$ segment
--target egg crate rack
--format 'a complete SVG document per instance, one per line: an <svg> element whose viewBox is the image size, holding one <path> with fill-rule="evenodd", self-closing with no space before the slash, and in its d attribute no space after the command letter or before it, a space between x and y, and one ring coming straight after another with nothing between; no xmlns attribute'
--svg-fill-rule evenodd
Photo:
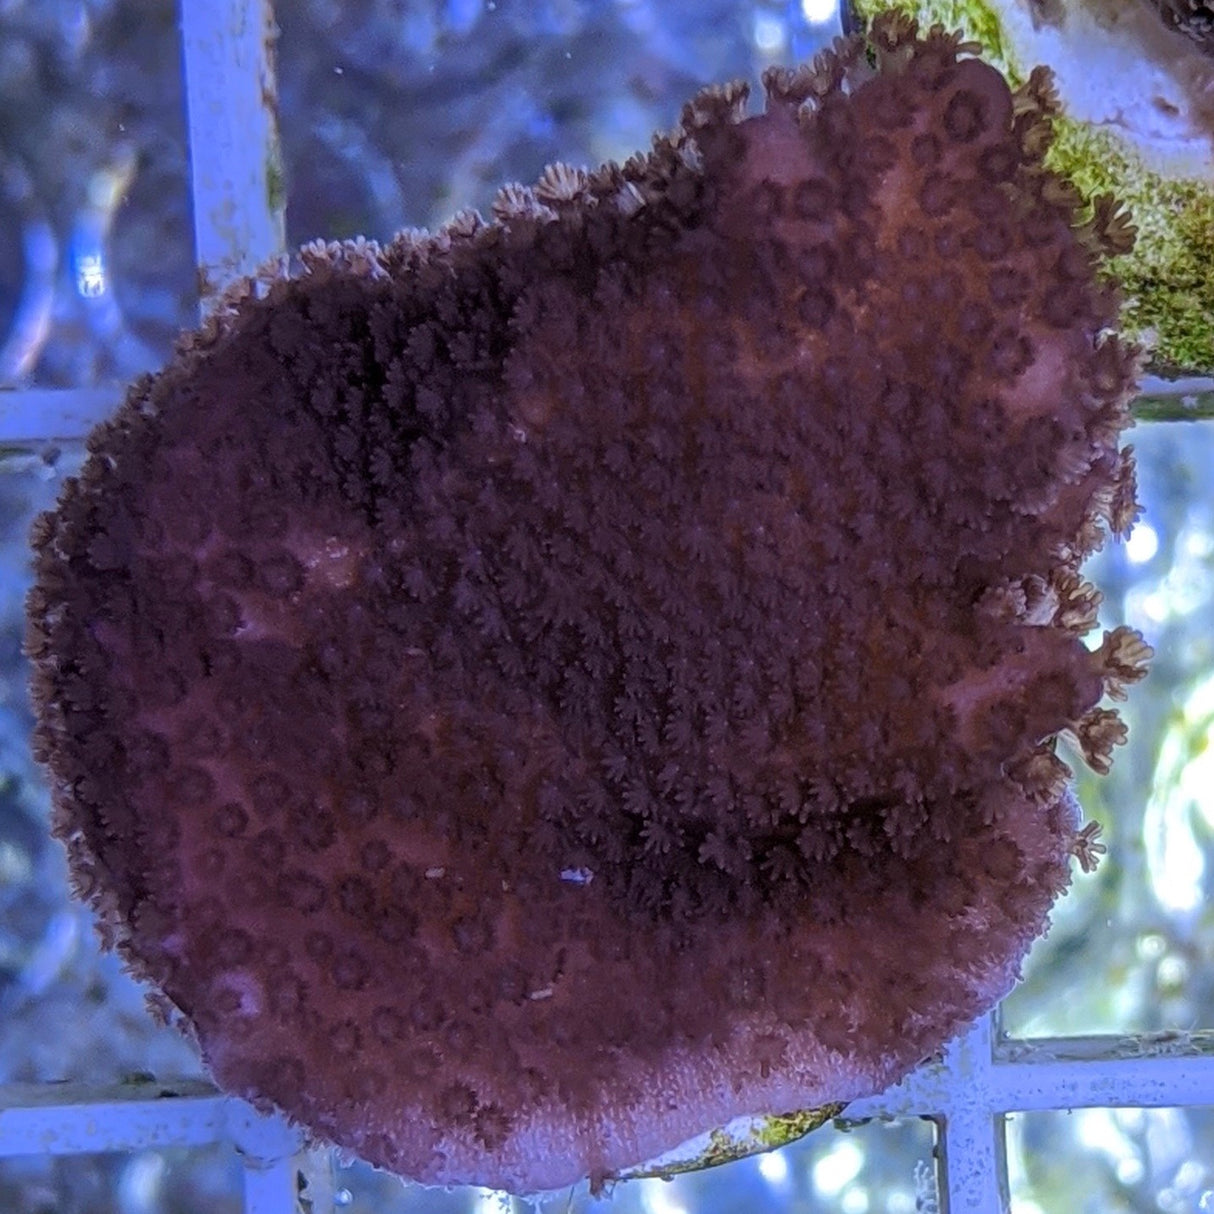
<svg viewBox="0 0 1214 1214"><path fill-rule="evenodd" d="M942 1054L881 1095L852 1102L841 1114L845 1122L892 1118L928 1118L936 1127L935 1168L941 1214L1002 1214L1010 1208L1003 1122L1012 1113L1117 1107L1146 1108L1214 1105L1214 1032L1022 1040L1003 1036L997 1010L980 1019ZM197 266L207 298L284 248L283 216L273 183L280 169L273 59L274 22L269 0L181 0ZM338 1202L331 1152L311 1148L302 1132L199 1080L167 1083L149 1079L107 1087L61 1084L0 1086L0 1157L89 1154L225 1144L234 1147L242 1162L246 1214L293 1214L305 1192L311 1214L330 1214ZM42 447L78 439L119 405L120 389L6 391L0 418L0 442ZM1144 383L1154 416L1182 416L1214 388L1207 380Z"/></svg>
<svg viewBox="0 0 1214 1214"><path fill-rule="evenodd" d="M994 1013L981 1018L943 1053L882 1094L850 1103L840 1117L845 1122L898 1118L927 1118L936 1128L935 1170L940 1214L1005 1214L1009 1206L1003 1123L1008 1114L1094 1108L1156 1108L1214 1104L1214 1033L1165 1033L1131 1037L1084 1037L1026 1040L1001 1038ZM0 1085L0 1157L86 1154L227 1144L235 1148L242 1162L245 1214L295 1214L299 1194L307 1193L309 1214L334 1214L338 1193L331 1152L309 1148L303 1134L280 1118L262 1115L243 1100L225 1096L203 1081L168 1083L151 1080L108 1087L65 1085Z"/></svg>

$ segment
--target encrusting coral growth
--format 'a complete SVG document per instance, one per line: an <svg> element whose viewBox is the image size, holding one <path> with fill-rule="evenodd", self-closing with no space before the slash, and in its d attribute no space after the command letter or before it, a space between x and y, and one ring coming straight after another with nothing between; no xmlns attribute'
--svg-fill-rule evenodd
<svg viewBox="0 0 1214 1214"><path fill-rule="evenodd" d="M239 291L91 437L88 464L36 529L37 581L28 612L38 731L77 885L134 969L169 995L224 1088L269 1103L371 1161L420 1180L535 1190L608 1175L732 1117L847 1099L893 1081L1009 989L1077 854L1087 866L1101 846L1080 822L1054 738L1069 733L1099 771L1125 728L1100 702L1142 676L1150 649L1124 627L1088 651L1099 595L1077 572L1082 559L1136 516L1131 453L1120 450L1136 354L1108 332L1117 300L1093 269L1133 234L1107 199L1083 217L1071 189L1042 167L1051 97L1044 73L1015 95L955 37L889 17L806 68L768 72L766 113L746 118L744 85L704 91L649 154L590 172L555 166L533 187L502 190L491 223L463 214L438 233L304 248L298 275L272 271Z"/></svg>

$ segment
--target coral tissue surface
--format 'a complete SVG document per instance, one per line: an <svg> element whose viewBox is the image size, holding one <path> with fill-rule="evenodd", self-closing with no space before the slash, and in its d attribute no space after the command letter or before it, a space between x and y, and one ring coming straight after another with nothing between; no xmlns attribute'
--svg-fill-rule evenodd
<svg viewBox="0 0 1214 1214"><path fill-rule="evenodd" d="M464 214L436 233L304 248L297 267L246 282L91 438L88 464L36 526L37 582L28 608L38 732L77 886L131 966L167 996L224 1088L273 1106L370 1161L417 1179L535 1190L609 1175L739 1114L783 1111L872 1092L901 1075L1009 989L1077 854L1092 856L1054 742L1067 733L1100 771L1125 729L1102 700L1141 676L1149 650L1128 628L1085 647L1099 598L1079 563L1136 515L1131 454L1120 449L1136 355L1109 333L1117 301L1096 271L1133 233L1107 198L1086 206L1043 166L1052 96L1041 72L1017 93L948 34L889 17L807 68L769 72L763 114L747 117L745 86L705 91L649 153L590 172L555 165L532 188L504 188L489 222Z"/></svg>

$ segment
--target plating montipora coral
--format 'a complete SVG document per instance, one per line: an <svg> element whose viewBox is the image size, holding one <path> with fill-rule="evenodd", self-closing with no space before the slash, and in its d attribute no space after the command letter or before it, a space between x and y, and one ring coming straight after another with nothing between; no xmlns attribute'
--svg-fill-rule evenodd
<svg viewBox="0 0 1214 1214"><path fill-rule="evenodd" d="M284 1110L319 1136L411 1178L535 1190L611 1174L733 1117L849 1099L895 1080L1008 990L1078 856L1094 855L1054 746L1065 735L1102 771L1125 728L1102 701L1142 676L1149 649L1125 627L1087 648L1100 596L1078 573L1081 560L1136 517L1132 454L1121 449L1137 355L1108 331L1118 303L1098 267L1133 231L1108 198L1085 204L1044 166L1051 93L1044 73L1016 93L953 36L889 17L806 68L767 72L765 113L747 118L745 85L704 91L649 153L587 172L563 166L499 194L490 223L465 213L437 232L303 248L297 262L245 284L91 437L88 463L36 525L37 581L28 605L38 736L76 884L132 968L171 1000L222 1088Z"/></svg>

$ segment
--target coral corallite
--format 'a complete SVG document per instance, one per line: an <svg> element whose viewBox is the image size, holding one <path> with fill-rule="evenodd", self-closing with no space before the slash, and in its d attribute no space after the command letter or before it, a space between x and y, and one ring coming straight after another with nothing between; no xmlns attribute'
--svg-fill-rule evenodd
<svg viewBox="0 0 1214 1214"><path fill-rule="evenodd" d="M28 611L38 737L77 884L132 967L169 996L223 1088L271 1105L371 1161L416 1179L534 1190L607 1176L732 1117L851 1099L896 1079L1009 989L1077 855L1091 857L1054 739L1068 733L1100 771L1125 729L1102 701L1142 675L1149 649L1129 628L1085 648L1099 599L1078 564L1136 515L1131 454L1120 450L1136 355L1109 333L1117 299L1095 271L1133 232L1106 198L1086 207L1043 166L1051 92L1042 73L1016 94L953 37L888 17L809 68L767 73L765 113L746 118L744 86L705 91L650 153L588 173L561 166L499 195L491 223L464 214L437 233L305 248L299 270L248 283L92 436L87 464L36 528L37 580Z"/></svg>

